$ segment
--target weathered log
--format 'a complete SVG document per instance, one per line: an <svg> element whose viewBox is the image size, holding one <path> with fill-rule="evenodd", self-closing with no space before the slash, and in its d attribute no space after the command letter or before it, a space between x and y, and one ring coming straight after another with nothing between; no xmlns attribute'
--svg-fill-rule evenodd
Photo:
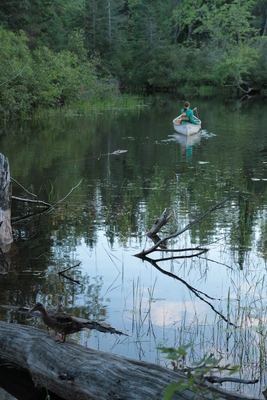
<svg viewBox="0 0 267 400"><path fill-rule="evenodd" d="M11 184L10 177L9 164L8 160L4 155L0 153L0 250L2 254L7 253L10 249L10 244L12 243L13 239L11 224Z"/></svg>
<svg viewBox="0 0 267 400"><path fill-rule="evenodd" d="M80 400L87 399L136 399L140 400L151 399L162 400L167 385L172 382L176 382L181 379L185 379L185 375L154 364L132 360L112 354L94 350L72 343L68 340L63 344L56 344L51 337L46 336L46 332L32 327L0 322L0 360L11 363L29 372L36 386L43 387L65 399L75 399ZM210 393L195 393L189 389L174 394L173 399L212 399L214 388L208 383L202 387L208 389ZM246 399L246 397L235 393L226 392L221 389L216 389L217 399L233 399L237 400Z"/></svg>

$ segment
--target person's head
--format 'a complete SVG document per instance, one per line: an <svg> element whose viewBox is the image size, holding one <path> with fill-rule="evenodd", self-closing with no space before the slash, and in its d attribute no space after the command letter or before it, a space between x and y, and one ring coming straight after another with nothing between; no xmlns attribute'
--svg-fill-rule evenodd
<svg viewBox="0 0 267 400"><path fill-rule="evenodd" d="M187 101L185 101L184 106L184 111L185 111L190 108L190 103Z"/></svg>
<svg viewBox="0 0 267 400"><path fill-rule="evenodd" d="M189 108L190 107L190 103L187 101L185 101L184 106L184 108Z"/></svg>

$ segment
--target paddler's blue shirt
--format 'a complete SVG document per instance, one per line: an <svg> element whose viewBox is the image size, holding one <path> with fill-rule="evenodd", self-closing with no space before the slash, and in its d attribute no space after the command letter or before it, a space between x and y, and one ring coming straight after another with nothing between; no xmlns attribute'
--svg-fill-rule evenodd
<svg viewBox="0 0 267 400"><path fill-rule="evenodd" d="M198 122L195 121L193 117L193 111L189 108L188 110L187 108L186 114L189 119L189 122L183 121L182 120L182 124L190 123L193 124L198 125ZM182 107L181 112L182 115L184 111L184 110Z"/></svg>

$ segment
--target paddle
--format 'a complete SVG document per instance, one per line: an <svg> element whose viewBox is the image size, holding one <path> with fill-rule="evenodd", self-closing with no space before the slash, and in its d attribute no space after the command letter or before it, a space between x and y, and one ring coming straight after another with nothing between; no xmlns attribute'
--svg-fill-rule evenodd
<svg viewBox="0 0 267 400"><path fill-rule="evenodd" d="M196 115L199 120L198 112L197 111L197 107L196 107L192 110L195 111L196 111Z"/></svg>

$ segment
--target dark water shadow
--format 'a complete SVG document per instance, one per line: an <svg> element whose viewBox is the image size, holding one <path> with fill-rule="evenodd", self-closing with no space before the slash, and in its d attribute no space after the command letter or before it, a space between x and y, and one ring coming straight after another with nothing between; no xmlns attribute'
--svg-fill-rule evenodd
<svg viewBox="0 0 267 400"><path fill-rule="evenodd" d="M9 365L3 366L3 364L0 368L0 387L2 388L11 395L18 400L44 400L49 393L49 395L51 400L65 400L53 393L47 391L45 388L41 389L37 389L34 384L32 380L30 375L25 371L17 369Z"/></svg>

